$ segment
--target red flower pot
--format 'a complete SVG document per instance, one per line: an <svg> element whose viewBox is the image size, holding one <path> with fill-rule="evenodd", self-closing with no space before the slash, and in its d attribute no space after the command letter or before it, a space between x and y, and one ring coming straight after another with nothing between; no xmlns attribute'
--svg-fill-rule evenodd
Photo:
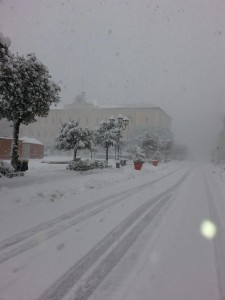
<svg viewBox="0 0 225 300"><path fill-rule="evenodd" d="M152 160L152 164L153 166L157 166L159 161L157 160Z"/></svg>
<svg viewBox="0 0 225 300"><path fill-rule="evenodd" d="M138 162L134 162L134 166L135 170L141 170L143 163Z"/></svg>

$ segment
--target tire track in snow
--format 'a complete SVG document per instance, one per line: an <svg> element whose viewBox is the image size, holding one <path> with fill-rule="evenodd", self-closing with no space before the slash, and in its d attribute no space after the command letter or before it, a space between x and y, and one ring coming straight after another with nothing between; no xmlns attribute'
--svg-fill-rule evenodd
<svg viewBox="0 0 225 300"><path fill-rule="evenodd" d="M22 244L4 253L0 254L0 264L1 264L17 255L18 255L35 247L57 235L70 228L80 223L85 221L106 209L113 206L126 199L130 196L135 194L139 192L139 188L138 191L127 194L125 196L113 201L114 202L107 203L93 210L87 212L75 218L64 224L57 224L56 227L44 233L45 234L41 236L41 239L34 237L26 241Z"/></svg>
<svg viewBox="0 0 225 300"><path fill-rule="evenodd" d="M103 260L88 277L85 282L85 283L80 286L75 293L74 300L85 300L89 298L89 297L96 289L105 278L119 262L129 249L135 242L139 236L150 223L153 219L170 199L171 195L169 195L159 201L139 222L122 240Z"/></svg>
<svg viewBox="0 0 225 300"><path fill-rule="evenodd" d="M88 298L102 281L105 277L110 272L136 240L138 236L149 224L153 218L167 202L171 198L171 193L177 189L191 172L187 171L176 184L158 195L148 200L139 207L117 226L98 243L83 257L64 274L48 289L36 300L60 300L70 291L89 270L118 240L123 235L128 231L131 230L105 258L96 268L92 274L90 275L82 286L78 288L75 300L84 300ZM141 218L143 218L132 228L132 226Z"/></svg>
<svg viewBox="0 0 225 300"><path fill-rule="evenodd" d="M72 219L80 214L85 213L89 210L99 206L104 203L113 200L114 202L115 204L123 200L128 197L137 193L144 188L148 187L153 184L180 170L180 168L168 173L157 179L144 184L138 186L131 189L116 193L116 194L105 197L98 200L93 203L89 203L73 210L58 217L51 220L38 225L32 228L22 232L16 235L6 239L0 242L0 251L17 244L29 238L38 234L43 231L49 230L55 226L57 226L61 223ZM57 234L57 230L53 228L52 234L49 234L49 238L53 236ZM89 218L95 214L101 211L99 207L96 211L96 213L92 212L89 213ZM71 226L77 225L79 221L71 220ZM80 222L87 219L87 217L85 218L79 217ZM33 242L29 244L33 245L31 248L37 245ZM4 262L0 255L0 263ZM120 197L117 201L114 201L115 198ZM70 228L65 225L65 229ZM62 228L59 231L60 234L62 232ZM53 231L55 234L53 235ZM40 245L40 240L39 243Z"/></svg>

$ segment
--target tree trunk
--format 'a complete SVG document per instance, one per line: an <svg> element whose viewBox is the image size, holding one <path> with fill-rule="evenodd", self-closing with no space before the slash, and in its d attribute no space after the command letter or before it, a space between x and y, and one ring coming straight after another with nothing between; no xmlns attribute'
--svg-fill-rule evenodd
<svg viewBox="0 0 225 300"><path fill-rule="evenodd" d="M74 162L76 160L77 150L78 149L74 149L74 153L73 158Z"/></svg>
<svg viewBox="0 0 225 300"><path fill-rule="evenodd" d="M18 120L14 120L13 123L13 135L11 147L11 164L16 172L17 169L19 156L18 146L19 134L19 132L20 122Z"/></svg>
<svg viewBox="0 0 225 300"><path fill-rule="evenodd" d="M106 160L108 163L108 153L109 149L110 148L106 147Z"/></svg>
<svg viewBox="0 0 225 300"><path fill-rule="evenodd" d="M165 161L167 164L168 158L168 153L166 149L165 156Z"/></svg>

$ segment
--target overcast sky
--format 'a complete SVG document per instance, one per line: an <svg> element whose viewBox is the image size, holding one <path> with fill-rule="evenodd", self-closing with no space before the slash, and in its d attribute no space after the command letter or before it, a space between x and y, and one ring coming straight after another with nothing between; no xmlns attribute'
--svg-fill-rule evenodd
<svg viewBox="0 0 225 300"><path fill-rule="evenodd" d="M60 83L62 104L72 102L77 94L85 91L87 101L98 104L147 103L161 107L173 117L173 129L178 139L194 144L200 141L208 145L222 127L221 119L225 113L225 0L96 0L0 0L0 30L12 40L11 50L20 54L34 52L40 60L47 65L55 81Z"/></svg>

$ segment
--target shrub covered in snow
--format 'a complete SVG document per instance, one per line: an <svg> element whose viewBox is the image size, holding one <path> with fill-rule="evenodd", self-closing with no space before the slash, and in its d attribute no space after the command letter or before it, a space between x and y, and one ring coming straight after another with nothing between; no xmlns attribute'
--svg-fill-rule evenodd
<svg viewBox="0 0 225 300"><path fill-rule="evenodd" d="M136 151L133 161L137 163L143 163L145 162L144 158L145 160L145 152L144 154L143 149L139 148L137 148Z"/></svg>
<svg viewBox="0 0 225 300"><path fill-rule="evenodd" d="M87 149L91 151L94 151L93 132L87 128L83 128L79 126L79 122L72 121L68 121L70 122L62 123L59 136L55 139L55 146L54 144L55 149L67 151L69 150L73 150L74 152L73 158L74 162L76 159L78 149L79 150L83 150Z"/></svg>
<svg viewBox="0 0 225 300"><path fill-rule="evenodd" d="M158 150L153 154L152 159L155 160L161 161L161 156L162 156L159 150Z"/></svg>
<svg viewBox="0 0 225 300"><path fill-rule="evenodd" d="M2 175L6 176L6 175L14 172L14 167L13 169L12 165L5 161L0 161L0 178Z"/></svg>
<svg viewBox="0 0 225 300"><path fill-rule="evenodd" d="M108 168L109 166L107 161L100 161L96 160L94 161L96 168L100 168L100 169L104 168Z"/></svg>
<svg viewBox="0 0 225 300"><path fill-rule="evenodd" d="M108 166L108 165L107 161L90 160L88 159L86 160L80 160L70 161L68 166L67 167L68 170L83 171L85 171L98 168L107 168Z"/></svg>
<svg viewBox="0 0 225 300"><path fill-rule="evenodd" d="M95 140L96 144L101 146L105 149L106 153L106 161L108 161L109 148L113 146L114 145L116 145L120 144L122 136L120 128L118 122L106 121L102 121L98 126L95 131Z"/></svg>

